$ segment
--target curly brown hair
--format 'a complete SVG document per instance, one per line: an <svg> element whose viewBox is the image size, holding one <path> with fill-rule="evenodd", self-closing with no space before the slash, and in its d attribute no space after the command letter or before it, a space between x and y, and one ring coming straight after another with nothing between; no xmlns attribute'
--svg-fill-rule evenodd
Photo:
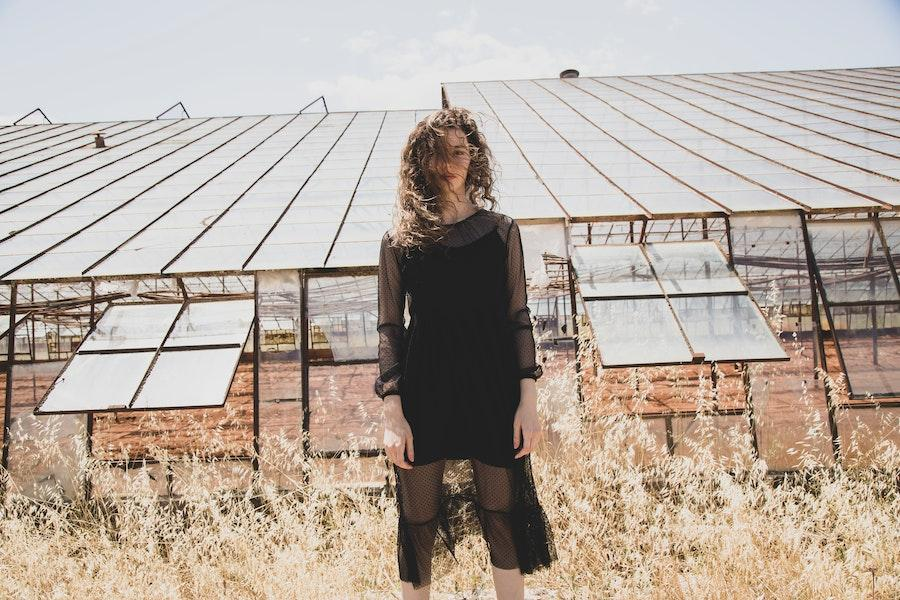
<svg viewBox="0 0 900 600"><path fill-rule="evenodd" d="M477 206L493 209L497 201L492 192L494 181L494 158L472 112L462 107L451 107L436 111L418 123L409 135L407 142L401 153L401 162L392 237L392 245L408 248L425 248L439 240L446 234L448 227L440 221L444 201L439 194L438 176L430 165L446 165L450 160L449 150L445 141L447 128L457 127L464 133L469 150L470 162L465 183L466 197Z"/></svg>

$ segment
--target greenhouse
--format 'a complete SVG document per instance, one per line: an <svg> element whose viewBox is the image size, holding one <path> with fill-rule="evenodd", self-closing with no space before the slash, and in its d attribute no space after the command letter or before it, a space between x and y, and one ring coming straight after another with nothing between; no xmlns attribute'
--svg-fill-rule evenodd
<svg viewBox="0 0 900 600"><path fill-rule="evenodd" d="M746 433L771 470L797 469L797 458L787 451L809 426L797 416L799 402L816 410L829 435L813 452L842 461L851 432L867 431L866 444L878 444L880 416L900 416L900 215L900 66L862 69L612 77L588 77L566 70L558 78L444 83L442 104L475 110L497 162L497 209L515 218L521 227L536 338L545 372L573 381L572 404L603 386L605 412L640 414L670 453L688 452L693 420L701 412ZM237 482L261 475L278 486L288 475L267 468L266 452L292 442L325 462L353 451L378 463L381 402L371 390L377 373L377 264L380 239L391 224L401 149L413 125L432 111L310 112L299 113L56 124L30 116L0 130L0 290L4 321L1 341L4 411L3 462L16 489L33 496L91 486L66 467L84 453L118 471L156 468L147 446L226 459ZM37 451L49 438L60 445L52 460ZM160 491L173 493L167 474L157 472ZM710 405L696 401L697 386L709 388ZM214 432L213 441L198 442L201 432Z"/></svg>

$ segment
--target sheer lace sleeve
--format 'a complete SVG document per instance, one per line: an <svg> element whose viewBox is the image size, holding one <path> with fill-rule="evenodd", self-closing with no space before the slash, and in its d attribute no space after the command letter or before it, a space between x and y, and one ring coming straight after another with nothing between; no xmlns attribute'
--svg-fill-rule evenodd
<svg viewBox="0 0 900 600"><path fill-rule="evenodd" d="M530 311L527 294L523 250L518 224L510 218L510 223L506 239L507 251L508 324L511 331L520 378L538 379L543 373L542 366L536 362L536 350Z"/></svg>
<svg viewBox="0 0 900 600"><path fill-rule="evenodd" d="M402 373L403 349L405 334L405 319L404 315L406 292L402 279L400 267L400 249L389 245L389 231L382 237L379 259L378 282L378 320L377 329L379 336L378 354L379 366L379 373L374 385L375 394L383 399L388 395L399 394L400 381Z"/></svg>

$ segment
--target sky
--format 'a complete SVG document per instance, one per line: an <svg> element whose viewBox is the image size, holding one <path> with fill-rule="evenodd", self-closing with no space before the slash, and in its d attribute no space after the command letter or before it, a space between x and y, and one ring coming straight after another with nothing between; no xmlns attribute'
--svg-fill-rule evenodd
<svg viewBox="0 0 900 600"><path fill-rule="evenodd" d="M123 1L0 1L0 125L8 124L39 106L54 123L152 118L181 100L192 117L292 113L323 94L331 111L439 108L441 82L553 77L566 68L576 68L585 76L900 66L900 0L706 0L481 1L365 1L272 2L263 0Z"/></svg>

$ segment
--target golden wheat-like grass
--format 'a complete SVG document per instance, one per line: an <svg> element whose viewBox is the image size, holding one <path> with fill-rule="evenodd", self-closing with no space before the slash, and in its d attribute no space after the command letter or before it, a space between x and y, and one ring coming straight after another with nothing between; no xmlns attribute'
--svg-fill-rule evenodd
<svg viewBox="0 0 900 600"><path fill-rule="evenodd" d="M799 471L774 479L763 459L754 461L744 417L726 419L703 412L678 433L679 452L670 457L659 434L648 422L626 414L608 414L612 386L623 382L598 379L580 404L575 401L574 366L569 366L542 379L538 403L548 431L532 462L540 498L554 529L559 560L551 568L526 577L529 598L717 598L884 599L900 597L900 454L897 447L897 414L879 410L877 432L870 422L845 435L847 461L835 467L827 458L827 430L811 400L798 399L796 420L807 429L785 451L796 458ZM327 460L301 456L299 441L281 434L262 438L261 477L255 484L246 463L173 459L159 451L160 464L124 472L83 458L68 466L78 482L89 473L94 488L90 500L77 496L69 502L48 492L40 501L24 496L14 481L7 481L0 532L0 595L4 598L136 598L399 598L395 548L397 509L384 484L389 472L383 459L350 457ZM458 547L459 566L434 585L433 598L492 598L491 576L484 541L472 536ZM62 455L83 456L81 449L62 454L50 444L28 446L58 463ZM710 387L702 381L692 392L701 410L709 401ZM633 385L637 403L648 393L648 385ZM215 431L196 445L216 447ZM627 374L634 384L644 371ZM160 501L167 489L175 496Z"/></svg>

